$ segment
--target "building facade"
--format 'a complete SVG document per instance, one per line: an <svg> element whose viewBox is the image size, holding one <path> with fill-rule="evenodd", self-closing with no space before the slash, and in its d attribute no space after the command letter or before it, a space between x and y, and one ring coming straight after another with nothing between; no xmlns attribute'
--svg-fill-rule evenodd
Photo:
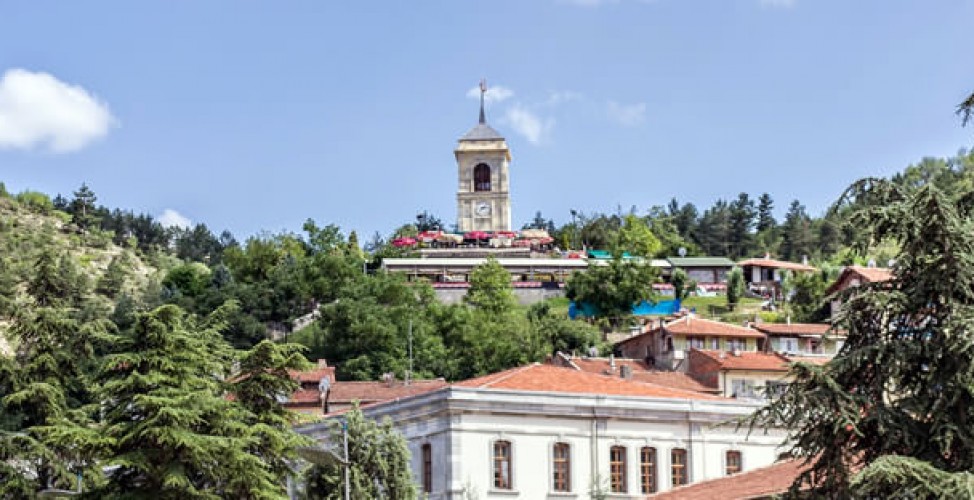
<svg viewBox="0 0 974 500"><path fill-rule="evenodd" d="M551 366L531 365L456 384L434 392L362 408L368 418L390 418L407 440L412 456L412 469L421 493L431 500L477 498L502 499L587 498L594 488L605 492L609 498L634 499L683 485L771 465L782 451L783 434L777 431L748 433L727 422L758 409L754 404ZM301 431L319 440L327 440L327 425L320 424Z"/></svg>
<svg viewBox="0 0 974 500"><path fill-rule="evenodd" d="M481 82L481 103L479 123L459 139L455 152L458 171L457 210L457 228L459 232L480 231L489 232L510 231L512 227L512 219L509 186L509 164L511 160L510 150L504 137L486 123L484 105L485 84Z"/></svg>

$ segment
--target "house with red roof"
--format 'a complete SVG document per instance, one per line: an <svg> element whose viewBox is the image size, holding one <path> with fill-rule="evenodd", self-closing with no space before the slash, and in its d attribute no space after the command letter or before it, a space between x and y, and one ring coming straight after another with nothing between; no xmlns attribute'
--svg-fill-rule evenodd
<svg viewBox="0 0 974 500"><path fill-rule="evenodd" d="M451 384L428 392L364 406L365 417L380 420L389 418L406 439L412 456L411 470L421 493L431 500L477 498L586 498L592 486L604 485L611 498L634 499L701 481L771 465L784 449L785 433L773 429L767 433L750 433L726 422L754 412L761 404L607 374L561 366L531 364ZM326 422L300 427L298 431L328 446L330 425Z"/></svg>
<svg viewBox="0 0 974 500"><path fill-rule="evenodd" d="M751 291L764 295L777 298L781 296L781 285L785 272L796 272L805 273L818 271L815 267L810 265L772 259L768 255L764 257L747 259L737 263L738 267L742 268L746 284Z"/></svg>
<svg viewBox="0 0 974 500"><path fill-rule="evenodd" d="M791 360L784 356L776 353L735 351L720 351L697 349L691 349L688 355L688 374L705 386L716 389L722 396L746 399L764 399L767 395L783 390L787 385Z"/></svg>
<svg viewBox="0 0 974 500"><path fill-rule="evenodd" d="M850 288L872 283L880 283L892 280L894 276L891 269L871 266L847 266L842 269L839 276L836 280L826 291L826 295L832 295ZM833 319L841 307L841 300L836 297L831 301L830 306Z"/></svg>
<svg viewBox="0 0 974 500"><path fill-rule="evenodd" d="M659 500L770 500L786 492L808 466L799 459L785 459L771 465L739 473L730 473L726 476L676 488L667 492L650 495L646 499Z"/></svg>
<svg viewBox="0 0 974 500"><path fill-rule="evenodd" d="M766 351L807 358L818 358L831 359L841 348L845 341L845 334L828 323L754 323L751 327L766 334L769 341L765 343Z"/></svg>
<svg viewBox="0 0 974 500"><path fill-rule="evenodd" d="M764 333L753 328L700 318L691 314L679 319L661 324L649 324L643 333L617 342L614 346L614 351L622 357L645 360L648 365L662 370L687 372L686 356L691 348L733 351L754 351L763 350L766 337Z"/></svg>
<svg viewBox="0 0 974 500"><path fill-rule="evenodd" d="M331 413L344 412L356 402L363 406L431 391L448 385L444 379L402 381L390 376L381 381L335 381L335 367L329 366L325 360L317 360L314 368L306 371L289 370L290 376L301 385L283 405L292 411L319 416Z"/></svg>

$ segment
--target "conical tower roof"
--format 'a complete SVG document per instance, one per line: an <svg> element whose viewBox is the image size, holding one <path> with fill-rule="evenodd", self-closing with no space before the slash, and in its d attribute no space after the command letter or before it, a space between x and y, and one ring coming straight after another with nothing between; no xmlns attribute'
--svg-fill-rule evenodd
<svg viewBox="0 0 974 500"><path fill-rule="evenodd" d="M480 106L479 123L464 135L460 140L465 141L494 140L504 140L504 137L486 123L485 115L484 96L487 90L486 83L483 79L480 84L481 95Z"/></svg>

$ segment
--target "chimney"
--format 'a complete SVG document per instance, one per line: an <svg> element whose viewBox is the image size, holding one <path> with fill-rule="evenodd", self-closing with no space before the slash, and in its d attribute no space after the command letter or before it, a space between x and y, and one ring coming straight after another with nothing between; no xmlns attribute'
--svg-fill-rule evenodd
<svg viewBox="0 0 974 500"><path fill-rule="evenodd" d="M620 369L620 374L621 378L627 380L631 380L632 378L632 367L628 365L622 365Z"/></svg>
<svg viewBox="0 0 974 500"><path fill-rule="evenodd" d="M610 354L609 365L611 371L614 371L616 367L615 359L614 357L614 353Z"/></svg>
<svg viewBox="0 0 974 500"><path fill-rule="evenodd" d="M392 387L396 380L394 372L387 372L382 375L382 380L386 385L388 387Z"/></svg>
<svg viewBox="0 0 974 500"><path fill-rule="evenodd" d="M327 360L323 359L318 359L316 362L316 368L320 369L324 369L328 368Z"/></svg>
<svg viewBox="0 0 974 500"><path fill-rule="evenodd" d="M791 321L790 314L786 316L786 324L789 325L791 324Z"/></svg>
<svg viewBox="0 0 974 500"><path fill-rule="evenodd" d="M803 255L802 260L802 264L807 266L808 264L808 257L807 255Z"/></svg>

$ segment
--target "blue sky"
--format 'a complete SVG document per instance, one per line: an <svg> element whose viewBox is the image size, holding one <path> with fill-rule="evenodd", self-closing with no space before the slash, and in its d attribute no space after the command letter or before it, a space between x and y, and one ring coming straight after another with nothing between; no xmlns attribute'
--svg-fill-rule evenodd
<svg viewBox="0 0 974 500"><path fill-rule="evenodd" d="M28 188L65 195L87 181L104 204L161 215L168 210L244 238L259 231L299 230L305 218L357 230L361 237L389 231L425 208L451 223L455 218L456 169L452 152L458 138L476 123L478 102L466 94L484 76L497 93L487 109L488 121L506 137L512 149L511 182L515 226L530 220L537 210L563 223L572 208L587 212L665 204L673 196L705 208L716 199L771 192L780 212L796 197L818 214L853 180L865 175L888 175L925 156L947 156L974 144L974 127L962 129L953 108L974 89L970 24L974 16L974 1L838 0L550 0L331 2L194 1L64 2L38 1L0 3L0 178L12 192Z"/></svg>

